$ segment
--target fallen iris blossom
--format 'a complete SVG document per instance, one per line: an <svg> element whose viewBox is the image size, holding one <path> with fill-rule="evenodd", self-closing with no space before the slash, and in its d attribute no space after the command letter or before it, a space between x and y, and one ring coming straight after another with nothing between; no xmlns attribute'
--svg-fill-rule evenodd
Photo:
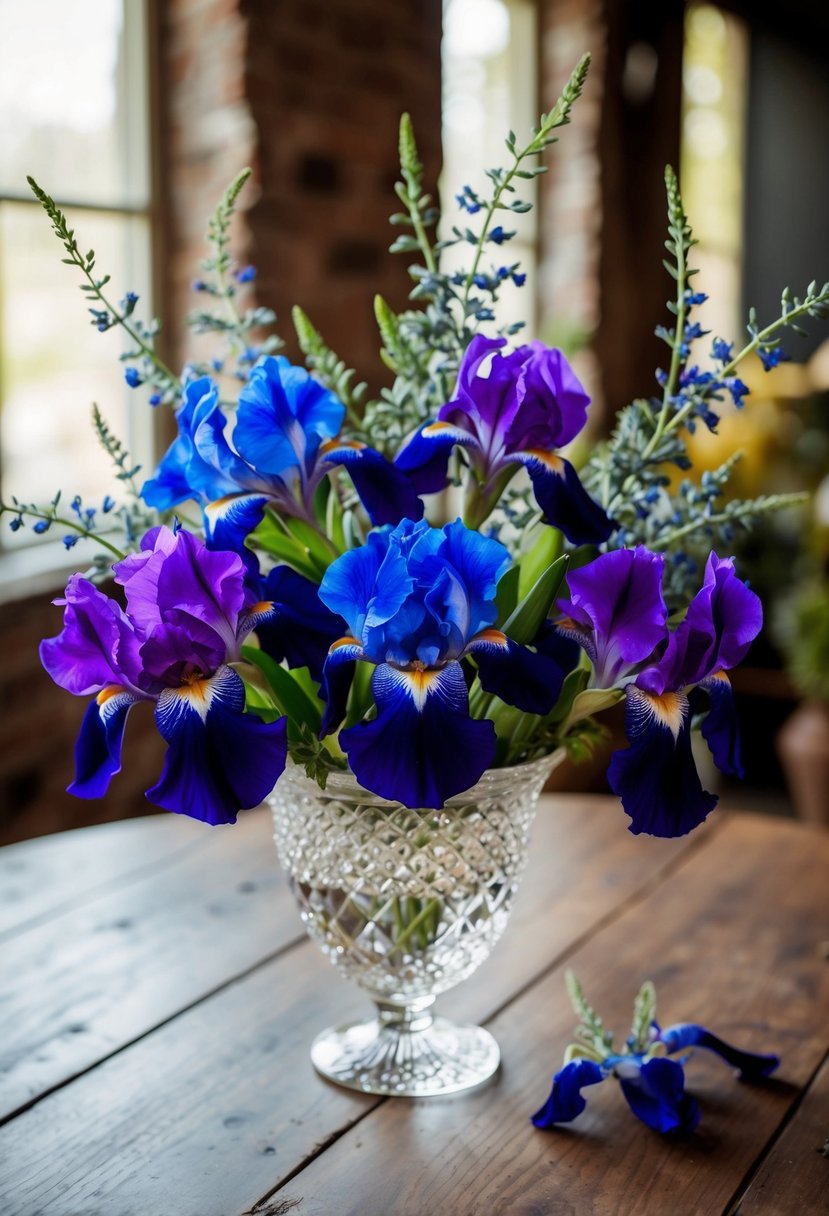
<svg viewBox="0 0 829 1216"><path fill-rule="evenodd" d="M687 1055L678 1061L667 1056L698 1047L712 1051L738 1071L740 1079L755 1080L767 1077L780 1066L777 1055L749 1053L733 1046L696 1023L680 1023L662 1029L655 1020L656 996L653 983L646 981L635 1000L632 1029L622 1053L613 1051L613 1037L585 999L579 980L569 971L566 977L569 994L580 1020L576 1042L566 1049L564 1066L556 1072L549 1098L530 1120L538 1128L547 1130L577 1118L587 1106L581 1090L615 1077L634 1115L658 1133L691 1133L701 1121L698 1102L686 1092L684 1066Z"/></svg>

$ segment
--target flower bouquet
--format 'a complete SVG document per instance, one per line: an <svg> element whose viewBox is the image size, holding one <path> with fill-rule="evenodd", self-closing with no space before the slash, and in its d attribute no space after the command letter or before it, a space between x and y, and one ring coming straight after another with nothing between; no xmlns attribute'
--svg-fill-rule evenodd
<svg viewBox="0 0 829 1216"><path fill-rule="evenodd" d="M192 328L216 337L215 357L174 373L156 353L157 322L141 323L130 291L118 303L51 197L31 183L82 283L94 326L127 331L126 383L176 412L177 438L146 480L96 408L93 421L124 497L101 505L2 503L13 528L64 529L68 549L82 536L100 545L90 571L72 575L62 599L64 630L41 645L43 666L63 689L91 699L76 747L75 795L100 798L120 767L123 726L132 707L149 702L167 747L163 772L146 796L159 807L223 825L272 794L277 842L308 926L330 957L377 999L378 1018L319 1036L314 1063L335 1080L376 1092L434 1094L478 1083L498 1065L497 1047L485 1031L431 1019L433 996L471 973L502 933L525 854L534 804L557 757L586 755L603 732L598 715L623 701L627 746L614 753L607 776L637 832L676 837L700 825L716 804L694 768L690 732L697 723L721 770L742 770L728 674L761 629L761 606L726 555L737 531L789 499L725 500L732 460L694 480L685 439L699 425L713 431L728 398L740 408L748 391L736 374L741 360L755 353L768 369L784 358L778 331L829 312L829 285L782 297L781 315L762 327L752 312L741 350L715 336L706 363L691 357L705 334L693 315L705 296L692 288L691 235L673 172L667 171L669 273L675 282L671 325L658 330L668 349L668 369L657 373L660 394L633 402L579 472L562 452L587 424L589 398L562 351L516 340L521 322L496 329L494 308L505 280L525 281L506 255L511 217L528 209L521 186L545 171L539 159L567 122L589 68L586 56L526 144L508 134L508 167L488 170L486 191L467 186L457 198L459 221L438 230L408 116L400 122L399 235L390 248L411 258L411 306L398 315L379 297L375 309L389 381L375 400L298 308L293 319L306 367L283 357L268 308L240 306L256 272L236 264L230 250L230 221L247 172L232 183L211 221ZM445 271L442 254L451 245L467 253L466 269Z"/></svg>

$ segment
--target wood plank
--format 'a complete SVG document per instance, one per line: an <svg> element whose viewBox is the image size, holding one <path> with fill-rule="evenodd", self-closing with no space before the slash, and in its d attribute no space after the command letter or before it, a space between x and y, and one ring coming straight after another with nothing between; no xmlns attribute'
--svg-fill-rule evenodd
<svg viewBox="0 0 829 1216"><path fill-rule="evenodd" d="M193 851L204 846L208 837L203 825L183 816L166 814L147 818L83 828L0 848L0 939L32 923L39 923L99 895L116 884L122 889L133 876L141 877L146 870L155 871L179 857L183 850Z"/></svg>
<svg viewBox="0 0 829 1216"><path fill-rule="evenodd" d="M778 1079L752 1086L738 1083L718 1059L700 1051L688 1065L688 1085L702 1106L702 1126L691 1138L658 1137L631 1115L614 1083L590 1090L587 1110L573 1127L549 1132L535 1131L527 1117L543 1102L572 1031L573 1020L559 967L510 1005L491 1025L503 1052L503 1069L494 1083L474 1093L433 1102L385 1102L268 1200L297 1204L302 1216L390 1216L434 1212L473 1216L483 1212L508 1212L513 1216L547 1213L595 1213L599 1216L651 1216L655 1213L720 1214L826 1052L829 1037L824 1014L829 995L829 969L817 946L829 936L825 883L829 835L800 826L751 817L733 819L666 882L590 939L569 962L609 1025L626 1030L633 995L644 978L653 977L660 995L662 1022L697 1020L751 1050L778 1050L784 1059ZM800 1216L804 1209L789 1207L782 1210Z"/></svg>
<svg viewBox="0 0 829 1216"><path fill-rule="evenodd" d="M281 877L272 840L270 813L252 811L233 828L204 829L195 849L184 851L160 872L147 871L127 885L9 939L3 944L0 1001L4 1029L0 1049L0 1119L95 1063L304 935L289 892Z"/></svg>
<svg viewBox="0 0 829 1216"><path fill-rule="evenodd" d="M16 1118L0 1131L0 1198L19 1216L43 1212L89 1216L140 1216L163 1211L166 1216L231 1216L246 1209L378 1101L331 1086L314 1074L307 1054L313 1035L330 1022L369 1012L367 998L351 985L340 983L313 943L307 942L187 1012ZM656 875L700 847L688 841L650 843L643 848L624 829L624 818L610 800L577 798L552 800L537 824L530 865L516 909L516 927L523 923L526 931L508 937L474 980L478 1018L500 1007L526 975L539 972L577 937L655 880ZM519 953L526 957L518 970L506 960ZM567 910L577 902L581 912L576 919Z"/></svg>
<svg viewBox="0 0 829 1216"><path fill-rule="evenodd" d="M824 1063L790 1122L764 1159L759 1169L729 1209L729 1216L786 1216L790 1213L807 1214L829 1211L829 1155L823 1150L829 1137L829 1058Z"/></svg>

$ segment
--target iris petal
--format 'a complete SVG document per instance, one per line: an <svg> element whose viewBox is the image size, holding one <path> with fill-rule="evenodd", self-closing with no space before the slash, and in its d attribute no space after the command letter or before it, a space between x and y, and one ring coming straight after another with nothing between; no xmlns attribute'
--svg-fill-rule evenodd
<svg viewBox="0 0 829 1216"><path fill-rule="evenodd" d="M121 769L121 749L127 714L139 698L129 691L117 686L110 686L102 691L98 698L90 704L84 717L75 748L76 779L68 786L68 792L83 798L100 798L106 793L111 779Z"/></svg>
<svg viewBox="0 0 829 1216"><path fill-rule="evenodd" d="M636 1076L620 1077L620 1085L633 1114L656 1132L692 1132L699 1123L700 1113L696 1100L685 1092L685 1081L684 1072L679 1062L657 1057L643 1063Z"/></svg>
<svg viewBox="0 0 829 1216"><path fill-rule="evenodd" d="M283 476L293 467L305 476L321 443L340 432L346 409L339 400L303 369L292 365L282 356L266 356L253 368L247 384L240 395L233 440L241 455L255 468L268 474Z"/></svg>
<svg viewBox="0 0 829 1216"><path fill-rule="evenodd" d="M721 559L712 551L707 561L703 586L692 601L680 630L685 629L708 640L709 648L703 652L701 647L689 647L689 654L695 652L698 660L696 670L690 669L683 673L686 683L695 683L720 668L730 669L741 662L762 626L762 606L757 595L736 576L733 559Z"/></svg>
<svg viewBox="0 0 829 1216"><path fill-rule="evenodd" d="M739 1070L742 1079L754 1079L768 1076L778 1068L780 1061L778 1055L751 1053L736 1048L698 1024L676 1024L661 1031L659 1037L670 1053L697 1046L713 1051L728 1063Z"/></svg>
<svg viewBox="0 0 829 1216"><path fill-rule="evenodd" d="M458 519L443 528L446 540L438 552L441 561L450 563L457 572L461 582L465 586L469 602L469 617L465 637L470 637L495 621L497 616L495 599L498 582L511 563L509 552L501 543L468 528Z"/></svg>
<svg viewBox="0 0 829 1216"><path fill-rule="evenodd" d="M706 691L710 698L710 708L702 724L701 732L720 771L741 778L745 777L737 717L735 709L732 686L725 672L719 671L698 686Z"/></svg>
<svg viewBox="0 0 829 1216"><path fill-rule="evenodd" d="M334 441L323 449L325 464L344 466L373 525L396 525L403 518L418 520L422 517L424 509L413 480L398 466L388 461L374 449L361 444L340 444Z"/></svg>
<svg viewBox="0 0 829 1216"><path fill-rule="evenodd" d="M244 713L244 685L237 673L225 665L211 678L161 694L156 711L157 726L169 744L160 781L146 793L148 799L165 809L189 815L210 824L235 823L238 810L257 806L272 789L285 766L287 747L285 717L268 724L253 714Z"/></svg>
<svg viewBox="0 0 829 1216"><path fill-rule="evenodd" d="M338 728L345 716L348 697L353 679L355 662L365 658L364 652L356 638L344 637L333 644L325 661L323 669L320 694L326 702L326 706L321 725L320 736L324 737Z"/></svg>
<svg viewBox="0 0 829 1216"><path fill-rule="evenodd" d="M560 456L538 450L516 453L504 459L524 464L532 481L535 497L548 522L562 532L572 544L598 544L607 540L616 526L600 505L593 500L584 488L572 464Z"/></svg>
<svg viewBox="0 0 829 1216"><path fill-rule="evenodd" d="M64 607L64 628L58 637L42 640L39 650L41 661L46 671L59 686L76 695L96 693L109 684L135 683L140 674L139 642L132 625L118 604L81 575L70 576L63 599L54 601Z"/></svg>
<svg viewBox="0 0 829 1216"><path fill-rule="evenodd" d="M664 559L641 546L631 549L611 551L580 568L568 573L567 580L570 598L558 600L558 608L569 618L562 631L583 646L596 670L595 678L599 687L609 687L636 665L648 659L667 637L667 609L662 590Z"/></svg>
<svg viewBox="0 0 829 1216"><path fill-rule="evenodd" d="M286 566L278 566L270 571L262 586L264 598L272 603L273 611L267 620L257 622L254 627L262 649L278 662L285 660L290 668L307 666L313 678L319 682L330 646L344 631L342 619L327 608L319 598L319 588L315 583Z"/></svg>
<svg viewBox="0 0 829 1216"><path fill-rule="evenodd" d="M378 717L342 732L339 743L348 754L350 765L361 785L378 795L417 808L440 808L448 798L473 786L495 757L495 732L492 722L472 720L468 714L468 695L460 663L452 662L440 670L402 671L385 664L378 666L371 681Z"/></svg>
<svg viewBox="0 0 829 1216"><path fill-rule="evenodd" d="M657 698L629 684L625 713L625 731L630 747L615 752L608 769L608 781L612 790L621 798L625 811L631 817L630 831L634 834L645 833L662 837L683 836L701 823L716 805L718 798L702 789L691 751L688 701L681 693L669 693Z"/></svg>
<svg viewBox="0 0 829 1216"><path fill-rule="evenodd" d="M488 629L473 638L466 651L475 657L482 687L508 704L528 713L542 715L549 712L558 700L566 672L555 660L515 643L498 630Z"/></svg>
<svg viewBox="0 0 829 1216"><path fill-rule="evenodd" d="M570 1122L586 1109L586 1102L581 1093L582 1088L599 1083L605 1079L605 1075L597 1062L586 1060L574 1060L567 1064L555 1074L551 1092L546 1102L531 1118L532 1123L539 1128L547 1129L558 1123Z"/></svg>
<svg viewBox="0 0 829 1216"><path fill-rule="evenodd" d="M207 504L203 510L206 540L212 549L227 550L251 556L245 546L246 539L262 521L269 502L274 501L272 496L260 493L243 493L227 495Z"/></svg>
<svg viewBox="0 0 829 1216"><path fill-rule="evenodd" d="M391 531L384 531L369 534L366 544L344 554L329 566L320 584L319 595L324 604L333 612L343 617L353 634L365 641L365 630L381 626L395 615L412 591L415 582L408 572L406 561L398 546L390 547Z"/></svg>
<svg viewBox="0 0 829 1216"><path fill-rule="evenodd" d="M477 442L468 432L447 422L438 421L424 424L407 440L395 459L395 466L409 475L418 494L442 492L446 487L447 471L450 454L456 444L477 447Z"/></svg>
<svg viewBox="0 0 829 1216"><path fill-rule="evenodd" d="M140 495L147 504L163 511L204 492L208 498L214 498L233 488L222 470L206 462L195 447L194 434L200 424L215 411L221 412L218 402L218 389L209 377L199 377L184 388L183 401L176 414L178 436L163 457L153 478L144 483Z"/></svg>

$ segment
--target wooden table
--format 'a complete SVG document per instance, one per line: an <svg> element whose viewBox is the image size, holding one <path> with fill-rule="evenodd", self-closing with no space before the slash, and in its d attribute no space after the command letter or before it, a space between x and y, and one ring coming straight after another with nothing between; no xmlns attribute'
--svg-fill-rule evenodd
<svg viewBox="0 0 829 1216"><path fill-rule="evenodd" d="M629 836L623 813L610 798L544 798L524 884L505 938L479 973L438 1002L447 1015L485 1021L502 1045L503 1065L496 1080L476 1092L430 1101L382 1100L333 1087L313 1073L308 1044L321 1027L368 1012L367 998L337 976L305 934L277 865L265 812L248 812L234 829L212 829L172 815L91 828L7 848L0 853L0 1027L0 1212L5 1216L273 1216L295 1210L299 1216L487 1216L776 1214L829 1212L829 1160L819 1153L829 1130L829 964L829 833L779 820L723 814L690 838L669 842ZM563 988L563 969L573 967L607 1022L625 1036L633 994L646 976L657 983L662 1021L698 1020L749 1049L781 1053L780 1073L762 1086L739 1083L721 1061L700 1051L687 1066L688 1085L701 1104L702 1124L690 1139L661 1138L631 1116L615 1083L588 1090L588 1110L569 1128L544 1133L532 1128L527 1117L544 1099L574 1022Z"/></svg>

